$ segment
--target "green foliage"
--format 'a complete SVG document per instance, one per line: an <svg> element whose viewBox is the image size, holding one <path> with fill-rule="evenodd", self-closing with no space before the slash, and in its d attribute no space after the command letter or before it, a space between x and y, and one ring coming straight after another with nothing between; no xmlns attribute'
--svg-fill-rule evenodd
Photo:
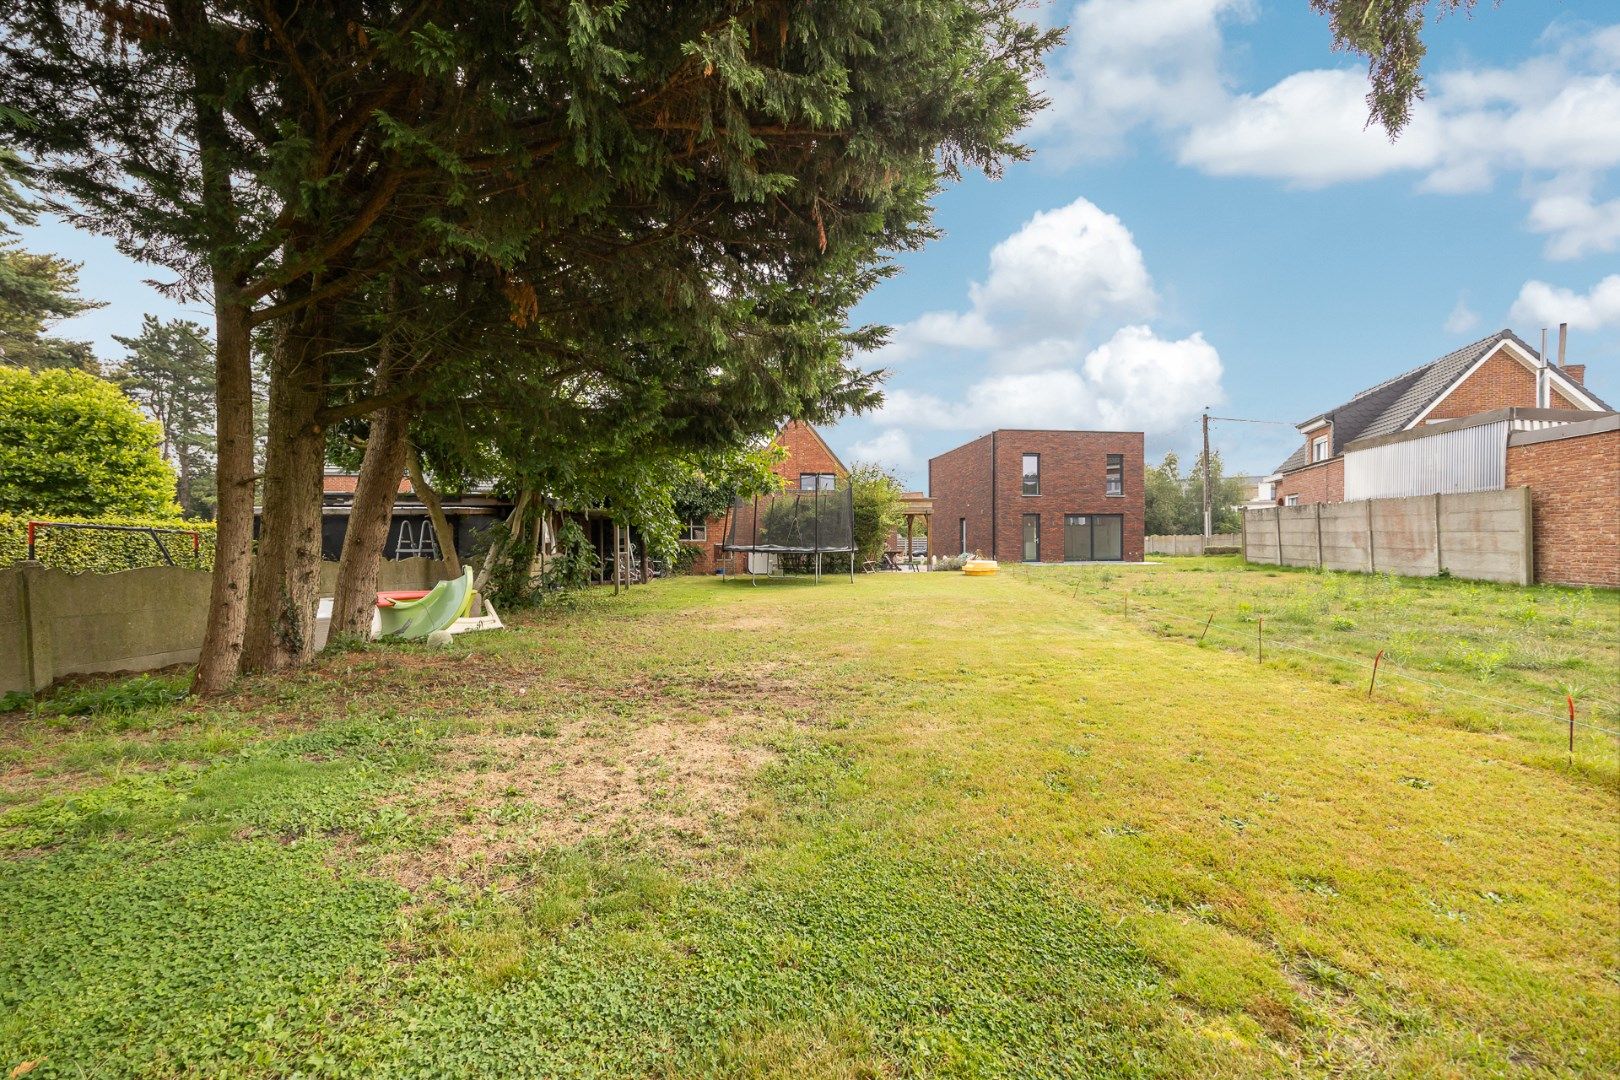
<svg viewBox="0 0 1620 1080"><path fill-rule="evenodd" d="M859 558L868 561L878 559L886 547L893 532L901 523L903 486L898 479L880 465L858 463L852 468L846 481L852 493L854 521L854 538Z"/></svg>
<svg viewBox="0 0 1620 1080"><path fill-rule="evenodd" d="M1179 459L1174 453L1167 453L1163 461L1147 470L1145 480L1145 532L1149 535L1201 535L1203 531L1203 478L1200 458L1186 476L1181 475ZM1239 480L1224 476L1221 456L1216 452L1211 458L1213 533L1232 533L1241 530L1241 514L1236 508L1245 498L1245 489Z"/></svg>
<svg viewBox="0 0 1620 1080"><path fill-rule="evenodd" d="M55 528L40 528L36 535L36 559L48 567L74 573L110 573L146 566L167 565L149 533ZM49 520L67 523L103 524L185 530L159 533L174 565L207 570L213 566L215 528L212 522L129 515L104 515L95 517L53 516ZM27 521L36 515L0 513L0 568L27 558ZM194 554L191 533L197 533L198 549Z"/></svg>
<svg viewBox="0 0 1620 1080"><path fill-rule="evenodd" d="M159 430L111 383L79 371L52 370L35 373L0 366L0 511L40 515L164 514L174 512L175 475L158 453Z"/></svg>
<svg viewBox="0 0 1620 1080"><path fill-rule="evenodd" d="M75 292L80 264L52 255L32 254L17 247L14 242L0 240L0 364L32 370L67 368L99 373L99 366L89 344L56 338L45 333L52 323L104 306L101 302L87 301ZM5 202L4 172L0 172L0 206Z"/></svg>
<svg viewBox="0 0 1620 1080"><path fill-rule="evenodd" d="M166 677L140 675L133 678L97 686L77 687L50 696L38 704L37 711L43 716L86 716L108 714L128 714L179 702L188 694L190 680L188 676Z"/></svg>
<svg viewBox="0 0 1620 1080"><path fill-rule="evenodd" d="M500 610L528 608L543 602L547 592L569 591L589 585L600 571L601 562L589 538L575 519L565 516L553 540L555 555L547 555L537 580L532 573L536 561L533 548L523 542L500 545L501 556L490 572L485 591ZM493 550L508 529L506 522L489 527L485 534ZM515 527L525 541L532 533L533 514L529 514Z"/></svg>
<svg viewBox="0 0 1620 1080"><path fill-rule="evenodd" d="M214 419L214 351L206 328L180 318L163 322L148 314L139 334L133 337L114 337L127 351L111 373L111 378L158 423L162 436L159 452L176 468L178 501L186 516L208 515L213 509Z"/></svg>
<svg viewBox="0 0 1620 1080"><path fill-rule="evenodd" d="M1425 96L1420 68L1427 49L1421 35L1432 8L1437 16L1473 10L1476 0L1310 0L1311 10L1328 17L1337 49L1359 53L1368 59L1370 121L1379 123L1393 140L1409 122L1412 106Z"/></svg>

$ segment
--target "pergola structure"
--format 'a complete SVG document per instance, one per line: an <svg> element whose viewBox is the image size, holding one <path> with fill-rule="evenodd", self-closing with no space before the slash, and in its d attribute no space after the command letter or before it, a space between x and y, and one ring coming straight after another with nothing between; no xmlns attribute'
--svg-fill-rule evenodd
<svg viewBox="0 0 1620 1080"><path fill-rule="evenodd" d="M921 492L908 492L901 495L902 511L906 521L906 532L905 555L908 560L912 557L914 524L919 516L929 524L927 548L930 555L934 553L932 545L933 531L931 526L932 502L930 497Z"/></svg>

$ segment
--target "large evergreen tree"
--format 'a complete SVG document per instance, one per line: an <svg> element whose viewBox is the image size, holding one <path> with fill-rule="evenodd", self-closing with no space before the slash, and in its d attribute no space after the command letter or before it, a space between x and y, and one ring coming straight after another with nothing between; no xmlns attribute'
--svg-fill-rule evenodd
<svg viewBox="0 0 1620 1080"><path fill-rule="evenodd" d="M29 253L12 241L0 240L0 364L37 371L53 368L72 368L95 374L101 370L89 342L67 340L47 333L53 323L104 305L78 295L77 280L80 265L54 255Z"/></svg>
<svg viewBox="0 0 1620 1080"><path fill-rule="evenodd" d="M160 452L176 471L178 501L186 515L210 514L213 506L213 347L204 326L182 319L163 321L146 315L139 335L113 338L127 350L112 372L113 380L158 423L161 434Z"/></svg>
<svg viewBox="0 0 1620 1080"><path fill-rule="evenodd" d="M1018 0L635 3L270 2L62 3L25 0L1 18L0 71L30 123L0 126L38 160L44 181L133 254L168 265L215 300L220 522L215 590L199 683L209 689L229 677L245 627L249 666L275 666L306 654L324 429L420 390L399 382L374 393L379 341L356 354L338 309L403 260L473 258L488 270L519 317L543 314L545 285L593 259L618 265L631 290L641 248L674 236L724 284L727 267L759 284L793 284L792 265L825 256L859 277L884 247L919 242L926 234L926 201L937 179L968 165L991 169L1021 151L1010 138L1039 103L1027 86L1052 38L1020 21ZM270 450L264 466L264 525L250 621L243 606L252 508L248 335L253 326L275 323L278 344L270 369ZM840 381L825 368L841 352L810 348L784 373L755 365L743 354L725 392L801 401ZM671 323L663 346L699 365L711 343L706 322ZM787 294L775 299L784 324L820 325L807 302Z"/></svg>

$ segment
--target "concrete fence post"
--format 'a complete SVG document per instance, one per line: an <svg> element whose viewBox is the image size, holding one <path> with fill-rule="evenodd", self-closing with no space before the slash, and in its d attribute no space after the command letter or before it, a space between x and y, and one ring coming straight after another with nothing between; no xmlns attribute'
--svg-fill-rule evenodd
<svg viewBox="0 0 1620 1080"><path fill-rule="evenodd" d="M1280 566L1284 564L1283 549L1283 541L1281 525L1281 508L1275 508L1273 511L1274 515L1276 542L1277 546L1276 551L1276 564Z"/></svg>
<svg viewBox="0 0 1620 1080"><path fill-rule="evenodd" d="M44 571L43 565L37 561L25 560L18 564L21 574L21 595L23 610L23 622L28 672L32 691L37 692L50 686L55 677L51 628L45 605L41 602L39 580Z"/></svg>
<svg viewBox="0 0 1620 1080"><path fill-rule="evenodd" d="M1319 571L1323 569L1324 561L1323 555L1322 512L1322 503L1314 504L1315 512L1315 520L1317 561L1316 566Z"/></svg>
<svg viewBox="0 0 1620 1080"><path fill-rule="evenodd" d="M1366 515L1367 545L1369 573L1377 573L1377 567L1375 549L1375 534L1373 516L1373 509L1374 501L1370 499L1366 501L1367 510Z"/></svg>
<svg viewBox="0 0 1620 1080"><path fill-rule="evenodd" d="M1444 573L1445 569L1444 552L1441 535L1442 521L1442 502L1443 496L1439 493L1433 495L1436 568L1436 574Z"/></svg>

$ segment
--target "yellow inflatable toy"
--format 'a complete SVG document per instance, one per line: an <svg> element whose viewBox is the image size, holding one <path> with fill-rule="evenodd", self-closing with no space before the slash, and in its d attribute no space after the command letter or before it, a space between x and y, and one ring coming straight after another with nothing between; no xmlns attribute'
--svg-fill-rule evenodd
<svg viewBox="0 0 1620 1080"><path fill-rule="evenodd" d="M967 562L963 567L963 573L967 576L990 576L997 573L998 565L995 560L979 558L975 558Z"/></svg>

